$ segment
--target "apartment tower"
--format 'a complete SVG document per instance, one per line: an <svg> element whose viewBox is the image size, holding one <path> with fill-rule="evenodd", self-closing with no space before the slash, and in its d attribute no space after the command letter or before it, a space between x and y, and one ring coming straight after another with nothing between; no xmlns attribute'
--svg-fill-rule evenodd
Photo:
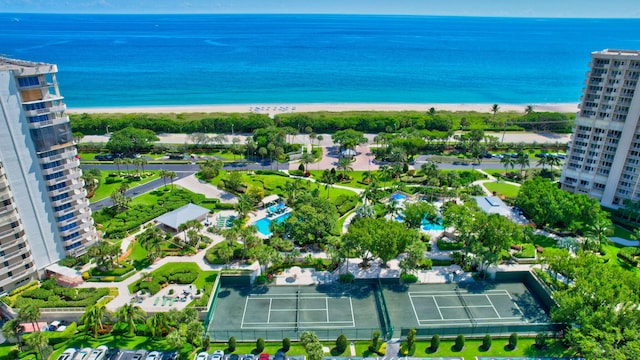
<svg viewBox="0 0 640 360"><path fill-rule="evenodd" d="M68 256L75 256L85 252L87 247L99 240L93 223L75 147L66 108L56 82L57 65L0 58L0 162L0 293L7 291L41 274L46 267Z"/></svg>
<svg viewBox="0 0 640 360"><path fill-rule="evenodd" d="M636 201L640 200L640 90L638 85L640 76L640 51L620 50L607 50L592 52L591 57L590 70L587 74L579 109L576 117L574 132L569 146L567 159L563 169L560 182L563 189L576 193L583 193L599 199L602 205L615 208L622 206L626 200Z"/></svg>

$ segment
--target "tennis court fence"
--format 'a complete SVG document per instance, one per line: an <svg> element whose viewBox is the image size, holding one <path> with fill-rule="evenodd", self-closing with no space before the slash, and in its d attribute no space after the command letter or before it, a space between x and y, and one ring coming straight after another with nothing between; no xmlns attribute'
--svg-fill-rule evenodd
<svg viewBox="0 0 640 360"><path fill-rule="evenodd" d="M237 341L255 341L259 338L263 338L266 341L280 341L286 337L293 340L298 339L303 332L308 330L314 332L320 340L332 341L336 339L339 335L344 334L349 340L366 340L371 339L375 331L380 331L380 328L369 328L335 329L299 328L298 330L292 329L263 329L211 330L207 332L212 341L227 341L231 336L235 337Z"/></svg>
<svg viewBox="0 0 640 360"><path fill-rule="evenodd" d="M556 333L564 329L564 324L478 324L472 327L468 325L460 326L441 326L425 328L423 327L415 329L417 337L427 338L436 334L442 337L455 337L460 334L470 337L482 337L488 334L495 336L502 336L506 337L513 333L524 336L534 336L538 333ZM401 328L401 336L405 338L411 328Z"/></svg>

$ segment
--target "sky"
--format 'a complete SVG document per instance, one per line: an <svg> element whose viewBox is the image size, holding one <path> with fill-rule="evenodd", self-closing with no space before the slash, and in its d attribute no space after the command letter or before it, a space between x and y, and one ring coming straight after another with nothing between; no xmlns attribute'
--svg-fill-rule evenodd
<svg viewBox="0 0 640 360"><path fill-rule="evenodd" d="M0 13L16 12L41 13L125 13L133 14L148 13L224 13L299 13L332 14L391 14L414 15L457 16L526 17L589 18L640 18L640 0L0 0Z"/></svg>

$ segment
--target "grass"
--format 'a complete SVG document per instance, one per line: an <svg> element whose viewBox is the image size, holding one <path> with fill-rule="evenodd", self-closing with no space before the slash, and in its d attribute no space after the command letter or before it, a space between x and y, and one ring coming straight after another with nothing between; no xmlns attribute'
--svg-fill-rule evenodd
<svg viewBox="0 0 640 360"><path fill-rule="evenodd" d="M348 181L341 182L335 184L338 185L360 189L367 189L369 185L361 183L363 176L366 171L352 171L347 174L352 178ZM308 170L311 174L312 178L316 179L316 180L320 179L324 170ZM384 181L386 182L379 181L379 187L387 187L392 185L396 182L392 181ZM380 175L380 172L373 170L369 172ZM337 175L341 173L340 171L337 171Z"/></svg>
<svg viewBox="0 0 640 360"><path fill-rule="evenodd" d="M483 356L492 357L496 356L515 357L521 356L536 357L569 357L574 355L571 351L563 346L560 341L552 340L548 340L548 349L544 350L538 350L533 347L534 342L534 338L518 338L518 348L511 350L506 347L508 339L493 339L491 348L487 351L481 350L482 339L466 339L465 346L462 351L456 351L453 349L454 339L441 340L438 351L430 352L430 341L416 341L414 357L461 357L466 360L476 359L476 356ZM356 342L356 350L357 356L377 356L368 351L369 342Z"/></svg>
<svg viewBox="0 0 640 360"><path fill-rule="evenodd" d="M181 269L185 269L196 270L199 274L197 279L192 283L197 287L202 289L203 287L206 291L207 287L210 293L213 285L213 281L217 272L215 271L203 271L196 263L190 262L178 262L176 263L168 263L148 274L148 276L153 277L154 273L162 271L174 270ZM128 286L130 292L133 293L133 287L134 289L133 283Z"/></svg>
<svg viewBox="0 0 640 360"><path fill-rule="evenodd" d="M629 240L636 240L631 236L633 236L632 232L629 231L622 227L616 225L615 227L614 225L614 231L612 235L610 236L617 237L618 237Z"/></svg>
<svg viewBox="0 0 640 360"><path fill-rule="evenodd" d="M326 198L335 199L341 195L352 195L355 193L349 190L337 188L325 189L324 184L314 183L304 180L299 180L277 175L251 174L243 171L242 178L242 182L245 186L252 187L256 187L264 189L266 195L276 194L285 197L285 186L287 182L299 181L302 187L310 190L318 188L321 196ZM219 186L226 176L227 171L222 170L219 175L211 180L209 181L214 185Z"/></svg>
<svg viewBox="0 0 640 360"><path fill-rule="evenodd" d="M131 260L133 265L136 270L141 270L151 265L152 263L147 257L148 252L142 247L138 241L135 241L132 246L133 246L132 252L127 258L127 260Z"/></svg>
<svg viewBox="0 0 640 360"><path fill-rule="evenodd" d="M158 178L158 171L145 171L146 174L153 174L139 181L132 181L128 179L121 177L116 177L120 180L114 183L108 184L105 183L105 179L107 178L110 173L114 173L114 171L106 171L102 170L101 173L101 178L100 183L98 187L95 191L93 196L90 198L90 202L96 202L109 197L114 191L124 183L128 184L130 187L129 192L136 186L149 182Z"/></svg>
<svg viewBox="0 0 640 360"><path fill-rule="evenodd" d="M617 257L617 254L623 246L613 243L609 244L603 245L602 246L605 251L605 255L603 255L603 258L608 259L607 265L612 266L619 269L622 269L633 272L636 276L640 277L640 268L633 267L624 261Z"/></svg>
<svg viewBox="0 0 640 360"><path fill-rule="evenodd" d="M520 187L502 182L488 182L483 184L489 191L494 192L499 195L503 195L509 197L515 197L519 194Z"/></svg>
<svg viewBox="0 0 640 360"><path fill-rule="evenodd" d="M255 348L256 342L236 342L236 349L232 354L258 354ZM265 342L265 348L261 353L276 354L282 347L282 342ZM306 352L300 343L292 342L290 349L287 353L289 355L306 355ZM211 353L215 350L224 350L225 354L229 353L227 343L211 343L208 352ZM291 339L294 341L298 339Z"/></svg>
<svg viewBox="0 0 640 360"><path fill-rule="evenodd" d="M344 214L342 217L340 217L336 223L334 230L334 232L338 234L342 234L342 231L343 225L349 215L356 211L353 209Z"/></svg>

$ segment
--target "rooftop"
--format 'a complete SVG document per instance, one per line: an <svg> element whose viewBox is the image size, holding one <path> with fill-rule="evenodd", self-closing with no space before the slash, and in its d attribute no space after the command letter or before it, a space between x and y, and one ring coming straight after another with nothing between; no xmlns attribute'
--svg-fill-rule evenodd
<svg viewBox="0 0 640 360"><path fill-rule="evenodd" d="M159 222L173 229L177 229L180 225L192 220L196 219L208 213L209 213L209 209L191 203L161 216L156 219Z"/></svg>
<svg viewBox="0 0 640 360"><path fill-rule="evenodd" d="M495 196L476 196L475 199L478 205L481 209L487 213L492 214L496 213L506 217L510 219L512 215L511 210L499 197Z"/></svg>
<svg viewBox="0 0 640 360"><path fill-rule="evenodd" d="M29 75L37 73L48 73L57 72L57 65L40 62L35 62L16 59L9 58L0 56L0 70L15 70L19 71L19 75ZM28 73L24 73L26 69L30 69L33 71L28 71Z"/></svg>

